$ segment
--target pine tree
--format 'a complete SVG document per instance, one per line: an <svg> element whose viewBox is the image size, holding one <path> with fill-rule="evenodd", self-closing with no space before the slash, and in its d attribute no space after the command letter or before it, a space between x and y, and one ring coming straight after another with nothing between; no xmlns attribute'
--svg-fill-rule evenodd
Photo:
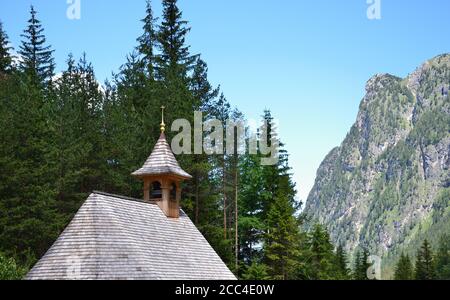
<svg viewBox="0 0 450 300"><path fill-rule="evenodd" d="M413 267L410 259L409 256L402 253L396 266L395 269L394 279L397 280L412 280L413 278Z"/></svg>
<svg viewBox="0 0 450 300"><path fill-rule="evenodd" d="M443 235L440 240L438 249L435 257L436 263L436 271L437 279L444 280L449 280L450 278L450 239L448 235Z"/></svg>
<svg viewBox="0 0 450 300"><path fill-rule="evenodd" d="M50 46L45 46L46 40L44 33L43 35L44 30L42 27L41 22L37 19L36 14L37 14L32 5L30 12L31 16L28 22L28 27L21 36L25 39L22 42L19 53L21 57L20 69L33 78L35 78L41 83L50 81L54 73L55 64L52 55L53 51Z"/></svg>
<svg viewBox="0 0 450 300"><path fill-rule="evenodd" d="M12 67L12 60L11 53L12 47L9 46L9 42L8 37L5 31L4 31L2 22L0 20L0 75L6 73L10 71Z"/></svg>
<svg viewBox="0 0 450 300"><path fill-rule="evenodd" d="M436 278L435 269L431 247L427 240L425 239L420 249L417 254L416 260L415 271L415 280L432 280Z"/></svg>
<svg viewBox="0 0 450 300"><path fill-rule="evenodd" d="M157 19L154 18L152 6L151 1L147 0L146 5L146 17L141 21L144 23L143 28L144 33L137 39L139 43L138 48L139 52L143 57L142 59L146 70L146 74L149 79L154 79L155 55L154 51L156 46L157 38L157 34L155 30L155 23Z"/></svg>

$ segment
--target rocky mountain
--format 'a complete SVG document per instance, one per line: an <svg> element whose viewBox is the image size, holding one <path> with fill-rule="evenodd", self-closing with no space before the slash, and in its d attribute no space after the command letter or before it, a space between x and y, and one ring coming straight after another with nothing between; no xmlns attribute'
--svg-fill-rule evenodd
<svg viewBox="0 0 450 300"><path fill-rule="evenodd" d="M393 264L402 250L414 256L416 250L425 237L433 243L445 232L450 232L450 54L444 54L429 60L404 79L387 74L376 75L367 82L366 88L367 92L361 103L356 122L340 146L332 150L325 158L318 170L315 184L308 197L304 211L310 219L309 224L320 222L328 228L333 242L344 245L351 254L358 248L366 247L372 254L381 256L384 278L391 276Z"/></svg>

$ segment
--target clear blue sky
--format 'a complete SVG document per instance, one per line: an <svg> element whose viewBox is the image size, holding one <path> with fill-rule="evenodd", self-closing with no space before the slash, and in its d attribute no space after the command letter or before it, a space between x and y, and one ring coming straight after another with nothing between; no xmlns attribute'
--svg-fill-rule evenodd
<svg viewBox="0 0 450 300"><path fill-rule="evenodd" d="M280 122L280 135L290 153L300 198L305 199L314 181L317 168L325 155L342 141L355 119L366 81L374 74L387 72L399 76L405 76L426 60L442 53L450 52L450 0L381 0L381 20L368 20L366 13L368 6L365 0L314 0L309 1L241 0L180 0L179 4L192 29L188 39L192 52L200 53L209 66L211 83L220 84L227 98L250 118L257 118L265 108L270 108ZM145 0L120 1L116 0L81 0L81 20L69 20L66 16L67 0L0 0L0 17L15 48L20 44L20 35L26 24L30 4L34 4L44 25L48 42L54 47L58 70L63 69L68 53L72 52L77 58L84 50L93 63L98 79L102 82L125 61L125 57L136 44L135 39L142 33L140 19L144 18ZM153 0L157 16L161 10L160 1Z"/></svg>

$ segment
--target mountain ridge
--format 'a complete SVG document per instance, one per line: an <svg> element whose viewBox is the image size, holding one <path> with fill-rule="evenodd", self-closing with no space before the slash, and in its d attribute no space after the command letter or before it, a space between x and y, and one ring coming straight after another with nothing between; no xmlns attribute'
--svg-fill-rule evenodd
<svg viewBox="0 0 450 300"><path fill-rule="evenodd" d="M384 73L375 75L366 82L366 94L360 104L356 121L340 146L336 147L329 152L318 169L315 183L308 197L304 211L311 219L307 226L318 221L326 226L334 243L344 245L347 251L354 253L356 249L366 248L373 254L383 258L383 273L386 278L392 274L392 264L401 251L409 252L414 256L413 250L426 235L433 243L438 239L440 234L450 230L449 204L450 198L450 100L448 96L450 85L450 54L442 54L424 63L405 78Z"/></svg>

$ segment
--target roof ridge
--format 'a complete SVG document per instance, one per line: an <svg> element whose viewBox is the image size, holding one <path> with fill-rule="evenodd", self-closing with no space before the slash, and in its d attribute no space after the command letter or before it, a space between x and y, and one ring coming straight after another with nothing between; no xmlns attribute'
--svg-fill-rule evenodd
<svg viewBox="0 0 450 300"><path fill-rule="evenodd" d="M101 195L114 198L117 198L130 201L139 202L143 203L156 205L156 202L154 201L148 201L141 199L130 197L125 196L121 195L108 193L100 191L95 190L91 193Z"/></svg>

